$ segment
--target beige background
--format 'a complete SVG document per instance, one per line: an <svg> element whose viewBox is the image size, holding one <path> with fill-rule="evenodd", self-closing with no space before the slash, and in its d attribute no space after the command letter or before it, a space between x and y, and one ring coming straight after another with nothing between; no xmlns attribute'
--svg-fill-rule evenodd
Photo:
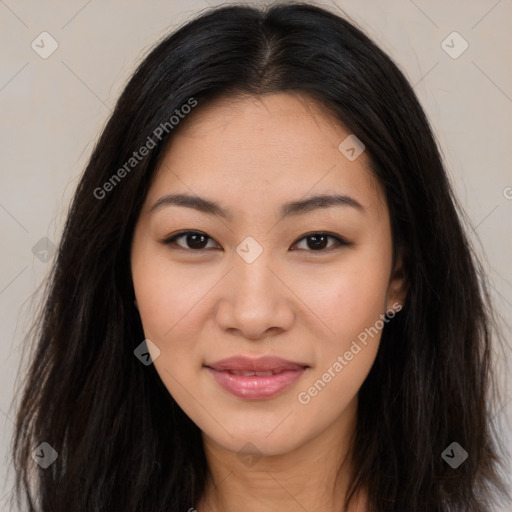
<svg viewBox="0 0 512 512"><path fill-rule="evenodd" d="M48 272L51 262L40 261L31 250L43 236L58 244L68 204L94 143L134 66L161 37L206 7L221 4L213 0L176 1L143 1L82 0L49 2L0 0L0 158L0 225L2 242L0 252L0 318L2 326L0 372L0 510L7 510L7 497L12 485L9 446L12 430L14 386L24 374L18 369L22 352L22 339L31 320L28 300ZM512 0L409 0L390 0L381 3L368 0L341 0L336 3L326 1L317 3L343 10L385 50L390 53L412 83L437 133L457 195L468 214L472 240L479 245L491 281L494 299L504 322L507 347L494 349L500 361L499 374L504 396L503 405L494 412L496 422L504 430L502 446L511 446L512 390L505 376L511 373L510 321L512 317L512 172L511 168L512 100L511 34ZM30 45L45 30L58 42L58 49L46 59L41 58ZM467 50L454 60L440 45L455 30L470 44ZM462 47L456 39L455 50Z"/></svg>

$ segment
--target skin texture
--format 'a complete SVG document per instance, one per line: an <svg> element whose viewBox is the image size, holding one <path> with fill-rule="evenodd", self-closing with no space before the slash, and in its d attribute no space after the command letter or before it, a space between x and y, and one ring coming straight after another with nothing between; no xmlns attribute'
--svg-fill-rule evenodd
<svg viewBox="0 0 512 512"><path fill-rule="evenodd" d="M295 94L281 93L259 97L225 98L198 109L180 124L150 189L135 229L131 258L136 300L146 337L161 350L153 365L174 399L201 430L211 478L203 501L190 505L200 511L236 511L243 502L245 512L296 510L321 511L339 510L345 493L350 462L347 458L337 477L356 425L357 394L374 361L380 338L380 329L353 357L306 405L298 400L299 392L305 392L348 351L361 332L373 326L404 297L399 260L393 269L390 221L383 191L368 168L365 154L350 162L337 147L350 134L307 97ZM274 355L310 366L297 382L277 396L263 400L246 400L233 396L218 385L203 365L237 354L251 356ZM286 202L334 192L354 197L363 207L333 206L278 220L281 205ZM149 212L156 200L170 193L185 193L210 199L233 212L230 220L182 206L165 206ZM235 250L250 235L264 250L251 264L244 260ZM170 246L161 242L182 230L200 231L209 237L198 250L199 241L183 236ZM306 236L329 231L351 243L341 246L330 237L320 250ZM350 511L365 511L363 495Z"/></svg>

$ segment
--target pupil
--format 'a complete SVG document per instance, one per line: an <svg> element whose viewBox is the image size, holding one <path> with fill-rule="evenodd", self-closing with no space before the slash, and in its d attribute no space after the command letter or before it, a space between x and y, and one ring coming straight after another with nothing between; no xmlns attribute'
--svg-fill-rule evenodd
<svg viewBox="0 0 512 512"><path fill-rule="evenodd" d="M327 237L328 236L322 235L318 236L312 236L308 237L310 241L312 240L314 241L311 247L311 245L310 244L310 248L318 249L320 248L324 248Z"/></svg>
<svg viewBox="0 0 512 512"><path fill-rule="evenodd" d="M187 238L187 242L191 248L203 248L202 246L204 243L205 239L205 235L199 234L189 234ZM197 236L197 238L203 238L202 242L192 241L190 244L190 239L194 240Z"/></svg>
<svg viewBox="0 0 512 512"><path fill-rule="evenodd" d="M199 234L188 234L187 239L188 247L202 249L206 239L205 235ZM315 249L320 249L325 248L326 244L327 236L323 235L315 236L308 236L308 244L310 248Z"/></svg>

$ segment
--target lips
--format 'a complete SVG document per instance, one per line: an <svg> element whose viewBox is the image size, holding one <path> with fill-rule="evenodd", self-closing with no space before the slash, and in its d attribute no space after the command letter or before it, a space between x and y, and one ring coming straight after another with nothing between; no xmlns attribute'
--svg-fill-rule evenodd
<svg viewBox="0 0 512 512"><path fill-rule="evenodd" d="M281 372L285 370L298 370L309 366L304 363L298 363L273 356L266 356L255 359L244 356L235 356L205 365L219 371L229 371L238 374L237 372L246 372L250 375L261 373L269 375Z"/></svg>
<svg viewBox="0 0 512 512"><path fill-rule="evenodd" d="M254 400L269 398L280 393L297 381L309 366L304 363L299 363L271 356L267 356L256 359L243 356L235 356L205 365L208 371L222 388L239 398Z"/></svg>
<svg viewBox="0 0 512 512"><path fill-rule="evenodd" d="M231 374L241 376L267 376L274 375L280 373L285 370L278 369L274 369L276 370L264 371L252 371L230 370L223 370L228 372Z"/></svg>

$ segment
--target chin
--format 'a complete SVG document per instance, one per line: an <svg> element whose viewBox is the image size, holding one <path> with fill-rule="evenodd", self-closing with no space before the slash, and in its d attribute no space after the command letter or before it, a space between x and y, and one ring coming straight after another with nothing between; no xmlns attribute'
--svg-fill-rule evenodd
<svg viewBox="0 0 512 512"><path fill-rule="evenodd" d="M255 429L248 425L247 428L240 428L236 431L233 429L226 429L234 436L232 437L224 431L222 436L211 436L207 434L215 443L225 449L240 455L252 455L256 457L267 456L278 456L295 450L301 443L297 437L290 437L291 433L297 434L296 431L292 432L284 429L280 432L274 431L269 436L269 430Z"/></svg>

